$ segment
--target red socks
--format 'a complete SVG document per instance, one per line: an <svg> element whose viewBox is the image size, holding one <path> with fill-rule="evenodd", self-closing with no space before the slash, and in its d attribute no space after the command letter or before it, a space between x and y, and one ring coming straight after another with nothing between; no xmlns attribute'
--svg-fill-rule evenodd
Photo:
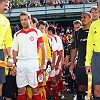
<svg viewBox="0 0 100 100"><path fill-rule="evenodd" d="M59 87L60 85L61 94L64 94L64 89L63 80L61 80L63 79L59 80Z"/></svg>
<svg viewBox="0 0 100 100"><path fill-rule="evenodd" d="M54 100L58 100L58 85L56 84L57 85L52 85L52 87L54 95Z"/></svg>
<svg viewBox="0 0 100 100"><path fill-rule="evenodd" d="M26 95L24 94L18 94L17 100L26 100Z"/></svg>
<svg viewBox="0 0 100 100"><path fill-rule="evenodd" d="M37 94L34 94L33 99L36 100L47 100L44 98L44 94L42 97L39 91Z"/></svg>

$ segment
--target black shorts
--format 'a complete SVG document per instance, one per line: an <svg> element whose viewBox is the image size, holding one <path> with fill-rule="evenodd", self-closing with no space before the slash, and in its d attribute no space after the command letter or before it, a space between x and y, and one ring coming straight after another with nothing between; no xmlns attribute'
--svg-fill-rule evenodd
<svg viewBox="0 0 100 100"><path fill-rule="evenodd" d="M16 76L15 76L10 75L6 76L6 81L3 85L2 92L3 96L9 98L16 98L17 97L18 89L16 83Z"/></svg>
<svg viewBox="0 0 100 100"><path fill-rule="evenodd" d="M0 84L6 83L5 82L5 69L1 67L0 68ZM0 60L3 61L4 61L4 55L3 50L0 50Z"/></svg>
<svg viewBox="0 0 100 100"><path fill-rule="evenodd" d="M78 67L77 65L76 70L76 79L77 85L87 85L88 79L86 72L85 67Z"/></svg>

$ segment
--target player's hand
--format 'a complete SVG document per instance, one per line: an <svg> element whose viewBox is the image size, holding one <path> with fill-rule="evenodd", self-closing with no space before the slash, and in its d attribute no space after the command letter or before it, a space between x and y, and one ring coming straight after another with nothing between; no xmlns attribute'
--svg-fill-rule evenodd
<svg viewBox="0 0 100 100"><path fill-rule="evenodd" d="M86 73L87 75L89 71L90 72L92 73L91 66L86 66L85 70L86 68Z"/></svg>
<svg viewBox="0 0 100 100"><path fill-rule="evenodd" d="M58 65L55 65L55 70L58 70Z"/></svg>
<svg viewBox="0 0 100 100"><path fill-rule="evenodd" d="M61 66L64 66L65 65L65 61L61 61Z"/></svg>
<svg viewBox="0 0 100 100"><path fill-rule="evenodd" d="M45 69L45 65L44 65L40 67L41 73L44 73Z"/></svg>
<svg viewBox="0 0 100 100"><path fill-rule="evenodd" d="M7 66L13 66L14 64L13 58L11 57L9 57L7 61Z"/></svg>
<svg viewBox="0 0 100 100"><path fill-rule="evenodd" d="M75 66L75 63L73 62L70 63L70 69L69 67L70 71L74 71L73 70Z"/></svg>

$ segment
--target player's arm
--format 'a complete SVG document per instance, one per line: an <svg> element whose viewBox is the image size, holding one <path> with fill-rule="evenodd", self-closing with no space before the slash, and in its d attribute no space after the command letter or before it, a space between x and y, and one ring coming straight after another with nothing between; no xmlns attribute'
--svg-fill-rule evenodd
<svg viewBox="0 0 100 100"><path fill-rule="evenodd" d="M77 48L73 49L71 51L71 63L74 63L75 61L76 56L77 52Z"/></svg>
<svg viewBox="0 0 100 100"><path fill-rule="evenodd" d="M12 57L12 47L8 47L7 49L6 47L7 53L7 55L10 57Z"/></svg>
<svg viewBox="0 0 100 100"><path fill-rule="evenodd" d="M58 48L58 58L56 63L56 67L55 65L56 69L57 69L61 60L63 52L63 46L62 41L59 36L58 38L57 36L58 40L58 45L59 43Z"/></svg>
<svg viewBox="0 0 100 100"><path fill-rule="evenodd" d="M13 57L14 63L15 65L17 61L16 57L18 56L18 51L14 51L13 49Z"/></svg>
<svg viewBox="0 0 100 100"><path fill-rule="evenodd" d="M12 49L14 51L12 51L14 63L15 65L17 61L16 57L18 56L19 46L17 39L16 33L14 36Z"/></svg>
<svg viewBox="0 0 100 100"><path fill-rule="evenodd" d="M91 61L93 53L93 41L94 33L92 25L91 24L88 35L87 42L86 55L86 60L85 64L86 68L86 74L88 74L88 72L91 72Z"/></svg>
<svg viewBox="0 0 100 100"><path fill-rule="evenodd" d="M61 60L61 65L65 64L64 57L64 48L63 48Z"/></svg>
<svg viewBox="0 0 100 100"><path fill-rule="evenodd" d="M78 42L78 36L77 38L78 34L78 31L76 32L75 33L72 44L71 57L71 63L70 67L72 70L75 66L75 59L77 54Z"/></svg>
<svg viewBox="0 0 100 100"><path fill-rule="evenodd" d="M41 67L40 68L42 73L44 71L45 67L45 55L46 57L45 52L45 46L43 36L40 30L37 30L38 36L37 44L40 46L42 53L41 57L42 55L41 59L42 57L41 63Z"/></svg>
<svg viewBox="0 0 100 100"><path fill-rule="evenodd" d="M8 57L7 60L7 65L9 66L13 66L14 63L12 53L12 49L13 48L10 47L6 48L6 49Z"/></svg>
<svg viewBox="0 0 100 100"><path fill-rule="evenodd" d="M56 58L57 54L57 47L56 42L53 38L52 45L52 69L56 68L55 67Z"/></svg>
<svg viewBox="0 0 100 100"><path fill-rule="evenodd" d="M58 58L56 64L56 69L57 69L61 60L63 52L63 50L59 50L61 51L58 51Z"/></svg>
<svg viewBox="0 0 100 100"><path fill-rule="evenodd" d="M8 59L8 63L7 61L8 66L12 66L13 62L12 55L12 37L11 30L9 22L8 23L7 22L8 26L6 34L4 40L5 47L7 51Z"/></svg>
<svg viewBox="0 0 100 100"><path fill-rule="evenodd" d="M44 69L45 65L44 67L45 63L45 49L44 42L41 42L40 45L40 47L42 51L42 60L41 69Z"/></svg>
<svg viewBox="0 0 100 100"><path fill-rule="evenodd" d="M52 51L52 69L54 69L55 65L56 57L57 53L56 55L56 51Z"/></svg>

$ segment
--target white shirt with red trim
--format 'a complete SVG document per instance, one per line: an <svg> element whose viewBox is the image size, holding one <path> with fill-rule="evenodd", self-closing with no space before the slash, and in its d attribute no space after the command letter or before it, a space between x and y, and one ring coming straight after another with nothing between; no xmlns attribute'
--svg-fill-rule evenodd
<svg viewBox="0 0 100 100"><path fill-rule="evenodd" d="M50 46L53 52L58 50L57 49L57 47L58 49L57 44L55 40L54 37L53 37L49 35L48 34L48 38L50 45Z"/></svg>
<svg viewBox="0 0 100 100"><path fill-rule="evenodd" d="M38 49L38 45L43 42L45 42L43 40L42 33L40 31L33 28L29 29L31 30L25 31L23 29L19 31L16 33L15 32L13 43L13 49L14 51L18 51L18 54L17 59L22 60L37 59L38 57L38 51L37 53Z"/></svg>
<svg viewBox="0 0 100 100"><path fill-rule="evenodd" d="M57 50L59 51L63 50L63 46L62 41L60 37L56 35L54 35L55 40L57 44Z"/></svg>

